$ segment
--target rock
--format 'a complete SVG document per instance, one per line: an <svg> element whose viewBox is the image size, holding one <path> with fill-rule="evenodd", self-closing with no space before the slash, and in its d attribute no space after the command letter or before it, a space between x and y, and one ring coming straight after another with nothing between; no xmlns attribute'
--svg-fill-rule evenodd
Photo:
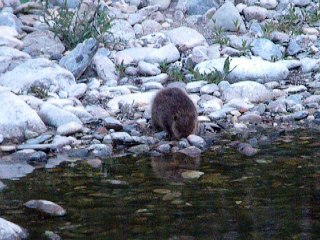
<svg viewBox="0 0 320 240"><path fill-rule="evenodd" d="M179 151L181 153L190 157L195 158L200 156L201 154L201 150L198 148L194 146L189 146L191 147L188 147Z"/></svg>
<svg viewBox="0 0 320 240"><path fill-rule="evenodd" d="M196 46L202 45L206 43L204 36L195 30L187 27L179 27L165 32L166 36L169 38L172 43L176 45L180 49L184 49L184 50L192 48Z"/></svg>
<svg viewBox="0 0 320 240"><path fill-rule="evenodd" d="M257 58L248 59L242 57L238 58L231 58L230 69L235 69L228 75L227 79L231 82L236 82L246 80L250 80L254 81L258 79L262 81L262 82L277 81L288 78L289 71L283 63L279 62L270 62ZM201 63L196 65L195 70L198 70L201 74L205 73L209 74L215 67L218 71L223 72L223 68L225 59L221 58L222 59L215 59L207 61Z"/></svg>
<svg viewBox="0 0 320 240"><path fill-rule="evenodd" d="M194 47L192 51L192 55L191 58L193 62L197 64L198 63L202 62L209 59L207 54L208 52L208 47L204 46L198 46Z"/></svg>
<svg viewBox="0 0 320 240"><path fill-rule="evenodd" d="M269 39L263 38L260 38L256 39L251 43L252 49L251 49L254 55L259 56L266 60L272 61L281 59L283 55L282 51L281 50L278 45L276 45L271 41Z"/></svg>
<svg viewBox="0 0 320 240"><path fill-rule="evenodd" d="M0 130L2 137L10 139L15 138L19 138L23 139L26 130L35 131L33 132L42 133L46 131L46 127L39 117L36 112L32 109L22 100L17 96L4 88L0 87Z"/></svg>
<svg viewBox="0 0 320 240"><path fill-rule="evenodd" d="M6 185L2 182L0 180L0 193L7 188L7 185ZM0 231L1 231L1 230L0 229Z"/></svg>
<svg viewBox="0 0 320 240"><path fill-rule="evenodd" d="M1 133L0 136L0 144L4 141L4 137Z"/></svg>
<svg viewBox="0 0 320 240"><path fill-rule="evenodd" d="M236 142L235 144L235 148L236 147L238 152L246 156L252 156L256 155L259 151L258 149L254 148L249 144L248 143L244 143Z"/></svg>
<svg viewBox="0 0 320 240"><path fill-rule="evenodd" d="M23 177L33 172L35 168L25 162L5 161L0 161L0 179L18 179ZM0 232L0 237L1 235L1 230Z"/></svg>
<svg viewBox="0 0 320 240"><path fill-rule="evenodd" d="M219 87L214 83L210 84L207 84L202 87L201 87L200 91L201 95L206 94L212 94L217 91L219 91Z"/></svg>
<svg viewBox="0 0 320 240"><path fill-rule="evenodd" d="M115 61L117 65L119 65L123 63L124 65L128 65L132 63L138 63L139 61L143 61L146 57L147 56L151 53L152 49L153 48L142 47L139 47L135 48L131 48L120 51L115 54Z"/></svg>
<svg viewBox="0 0 320 240"><path fill-rule="evenodd" d="M140 61L138 64L138 72L143 75L147 75L152 76L159 75L161 72L161 70L156 66L150 63L144 62L145 61Z"/></svg>
<svg viewBox="0 0 320 240"><path fill-rule="evenodd" d="M180 0L178 3L177 8L179 9L186 10L187 14L190 15L201 15L205 14L208 10L212 9L213 7L218 8L220 3L218 1L208 0Z"/></svg>
<svg viewBox="0 0 320 240"><path fill-rule="evenodd" d="M113 152L113 148L112 145L108 144L95 144L90 146L89 150L93 150L92 152L93 156L104 159L109 157L111 156Z"/></svg>
<svg viewBox="0 0 320 240"><path fill-rule="evenodd" d="M90 165L92 168L99 169L102 167L102 161L99 159L90 159L86 161L88 165Z"/></svg>
<svg viewBox="0 0 320 240"><path fill-rule="evenodd" d="M45 231L45 234L44 235L47 240L62 240L62 238L57 234L51 231Z"/></svg>
<svg viewBox="0 0 320 240"><path fill-rule="evenodd" d="M10 27L14 29L19 33L22 33L22 24L20 20L13 14L8 12L2 11L0 14L0 26L6 26Z"/></svg>
<svg viewBox="0 0 320 240"><path fill-rule="evenodd" d="M161 24L154 20L151 19L147 19L143 21L141 25L142 25L143 31L143 35L146 35L151 34L156 32L160 32L162 28Z"/></svg>
<svg viewBox="0 0 320 240"><path fill-rule="evenodd" d="M193 81L195 82L191 82L187 83L186 87L186 91L190 93L195 93L200 92L200 89L208 83L205 81Z"/></svg>
<svg viewBox="0 0 320 240"><path fill-rule="evenodd" d="M107 107L114 112L119 110L119 104L126 104L133 105L133 107L141 107L145 108L151 104L151 100L152 100L156 92L147 92L145 93L137 93L126 95L118 96L114 98L108 102Z"/></svg>
<svg viewBox="0 0 320 240"><path fill-rule="evenodd" d="M263 85L259 83L251 81L243 81L236 83L232 84L227 87L221 89L222 94L222 98L227 102L233 99L240 98L246 98L251 102L257 103L266 101L267 100L271 100L273 96L271 91L269 90Z"/></svg>
<svg viewBox="0 0 320 240"><path fill-rule="evenodd" d="M277 0L260 0L260 6L267 9L272 9L276 8L276 7L278 4Z"/></svg>
<svg viewBox="0 0 320 240"><path fill-rule="evenodd" d="M13 48L2 46L4 47L0 47L0 75L8 71L10 71L18 65L31 58L29 54L25 53ZM0 33L1 31L1 26L0 28Z"/></svg>
<svg viewBox="0 0 320 240"><path fill-rule="evenodd" d="M59 205L53 202L45 200L30 200L24 204L24 206L30 209L35 209L41 212L43 212L50 215L51 216L63 216L66 214L66 210L64 209Z"/></svg>
<svg viewBox="0 0 320 240"><path fill-rule="evenodd" d="M188 142L189 140L190 145L194 146L198 148L203 149L205 148L206 144L205 140L199 136L195 135L189 135L187 138Z"/></svg>
<svg viewBox="0 0 320 240"><path fill-rule="evenodd" d="M150 147L146 144L143 144L135 146L129 148L128 151L135 154L139 154L148 153L150 151Z"/></svg>
<svg viewBox="0 0 320 240"><path fill-rule="evenodd" d="M27 231L19 226L2 218L0 218L0 239L7 240L16 240L27 239L28 235Z"/></svg>
<svg viewBox="0 0 320 240"><path fill-rule="evenodd" d="M70 72L56 64L55 63L43 58L37 58L35 59L30 59L16 67L11 71L7 72L0 76L0 85L5 86L15 92L27 91L33 86L38 86L42 88L48 89L52 85L59 89L65 90L75 83L74 76Z"/></svg>
<svg viewBox="0 0 320 240"><path fill-rule="evenodd" d="M186 170L188 171L183 171L182 174L181 174L184 179L199 179L203 174L204 176L204 172L197 171L193 170Z"/></svg>
<svg viewBox="0 0 320 240"><path fill-rule="evenodd" d="M320 63L319 59L314 59L306 57L301 59L300 58L301 68L302 73L307 73L315 71L316 72L320 70Z"/></svg>
<svg viewBox="0 0 320 240"><path fill-rule="evenodd" d="M81 83L77 84L71 85L69 89L68 90L68 94L70 98L79 98L83 97L85 93L87 90L87 84L83 83Z"/></svg>
<svg viewBox="0 0 320 240"><path fill-rule="evenodd" d="M273 31L271 34L270 39L274 42L278 42L283 43L281 44L288 43L290 41L290 37L289 34L283 32Z"/></svg>
<svg viewBox="0 0 320 240"><path fill-rule="evenodd" d="M248 6L250 7L246 7L243 11L245 18L248 21L254 20L263 21L265 19L266 19L268 13L267 9L257 6Z"/></svg>
<svg viewBox="0 0 320 240"><path fill-rule="evenodd" d="M98 41L95 39L91 38L86 40L82 43L79 43L69 54L60 59L59 64L61 66L69 70L73 74L76 79L78 79L90 64L95 53L97 52L98 48Z"/></svg>
<svg viewBox="0 0 320 240"><path fill-rule="evenodd" d="M142 85L142 89L146 91L153 90L158 90L163 88L163 85L159 82L147 82Z"/></svg>
<svg viewBox="0 0 320 240"><path fill-rule="evenodd" d="M36 151L32 149L24 149L26 150L21 150L13 153L13 154L10 155L11 159L15 161L31 163L34 162L46 162L47 160L47 155L45 152L41 151Z"/></svg>
<svg viewBox="0 0 320 240"><path fill-rule="evenodd" d="M114 132L112 133L111 134L111 139L117 143L122 144L124 144L132 142L132 137L126 132Z"/></svg>
<svg viewBox="0 0 320 240"><path fill-rule="evenodd" d="M74 122L81 125L82 123L77 116L72 113L69 112L59 108L53 105L48 103L44 103L41 107L39 114L42 120L47 124L58 128L59 127L65 124L69 123Z"/></svg>
<svg viewBox="0 0 320 240"><path fill-rule="evenodd" d="M100 48L94 56L91 63L93 68L96 72L98 76L98 77L102 79L105 85L110 86L115 86L117 85L118 77L116 73L116 69L114 63L110 60L108 56L109 54L109 50L105 48Z"/></svg>
<svg viewBox="0 0 320 240"><path fill-rule="evenodd" d="M69 1L61 0L50 0L49 2L54 5L57 5L61 7L65 6L66 3L67 8L77 8L81 1L82 0L67 0Z"/></svg>
<svg viewBox="0 0 320 240"><path fill-rule="evenodd" d="M35 57L43 55L48 55L50 59L51 58L62 55L62 54L65 50L64 46L60 40L53 32L46 30L39 30L33 32L29 34L24 38L23 39L24 47L23 51L29 54L33 57Z"/></svg>
<svg viewBox="0 0 320 240"><path fill-rule="evenodd" d="M285 90L286 93L290 93L290 94L302 92L307 91L307 88L305 86L301 85L291 85L286 89Z"/></svg>
<svg viewBox="0 0 320 240"><path fill-rule="evenodd" d="M169 79L169 78L168 74L164 73L158 75L157 76L145 77L139 77L138 80L143 84L151 82L155 82L163 84L167 82Z"/></svg>
<svg viewBox="0 0 320 240"><path fill-rule="evenodd" d="M150 49L150 51L144 58L145 61L151 63L160 63L165 62L170 63L175 62L180 59L180 54L178 50L173 44L169 43L169 44L157 49L158 48L152 49Z"/></svg>
<svg viewBox="0 0 320 240"><path fill-rule="evenodd" d="M240 31L241 32L245 32L246 28L244 23L238 11L234 5L230 2L226 2L217 10L213 16L211 21L210 24L213 24L215 28L219 29L220 28L225 31L231 31L236 32ZM237 25L234 23L238 23Z"/></svg>
<svg viewBox="0 0 320 240"><path fill-rule="evenodd" d="M128 21L121 19L116 19L112 21L111 22L111 27L107 32L104 37L106 42L114 42L121 41L128 44L129 40L135 39L135 32L131 25Z"/></svg>
<svg viewBox="0 0 320 240"><path fill-rule="evenodd" d="M248 101L247 99L239 98L233 98L224 105L223 108L224 109L232 108L239 111L240 112L246 112L250 110L250 109L254 107L254 105L249 102Z"/></svg>
<svg viewBox="0 0 320 240"><path fill-rule="evenodd" d="M262 121L262 117L260 115L253 113L250 113L243 115L238 118L239 120L239 122L248 123L256 124L260 124Z"/></svg>
<svg viewBox="0 0 320 240"><path fill-rule="evenodd" d="M128 19L128 21L130 25L134 25L138 23L140 23L147 18L152 14L159 10L159 6L155 5L156 6L151 6L145 7L141 9L137 12L132 14L129 14Z"/></svg>
<svg viewBox="0 0 320 240"><path fill-rule="evenodd" d="M75 134L73 133L81 132L83 128L82 124L81 124L77 122L70 122L59 126L57 129L57 134L62 135L60 136L65 136Z"/></svg>
<svg viewBox="0 0 320 240"><path fill-rule="evenodd" d="M293 0L293 2L292 0L293 4L299 7L304 7L310 4L311 2L311 0Z"/></svg>
<svg viewBox="0 0 320 240"><path fill-rule="evenodd" d="M161 153L167 154L169 153L171 148L170 144L161 144L161 145L157 147L157 151L159 151Z"/></svg>
<svg viewBox="0 0 320 240"><path fill-rule="evenodd" d="M214 98L210 100L200 104L201 108L202 106L206 112L210 112L220 110L223 104L221 100L217 98Z"/></svg>
<svg viewBox="0 0 320 240"><path fill-rule="evenodd" d="M168 8L171 2L171 0L148 0L148 4L151 5L155 5L159 6L160 10L164 10Z"/></svg>
<svg viewBox="0 0 320 240"><path fill-rule="evenodd" d="M103 119L103 126L107 128L108 129L113 129L117 131L121 131L123 128L123 127L120 121L112 117L108 117Z"/></svg>

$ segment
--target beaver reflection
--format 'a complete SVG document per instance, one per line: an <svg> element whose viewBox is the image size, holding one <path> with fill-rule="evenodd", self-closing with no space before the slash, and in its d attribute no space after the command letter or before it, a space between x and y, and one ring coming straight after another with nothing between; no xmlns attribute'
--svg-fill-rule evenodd
<svg viewBox="0 0 320 240"><path fill-rule="evenodd" d="M160 157L156 157L152 158L151 163L151 165L156 176L159 178L166 180L170 182L179 183L183 182L186 180L182 177L182 173L187 170L198 170L200 166L200 158L189 158L182 154L175 154L170 156L170 158L168 158L169 156Z"/></svg>

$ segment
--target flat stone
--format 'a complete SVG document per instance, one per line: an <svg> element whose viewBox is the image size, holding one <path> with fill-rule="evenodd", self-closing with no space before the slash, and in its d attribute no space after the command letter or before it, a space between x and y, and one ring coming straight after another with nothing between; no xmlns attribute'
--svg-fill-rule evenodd
<svg viewBox="0 0 320 240"><path fill-rule="evenodd" d="M188 171L183 171L182 174L181 174L184 179L199 179L203 174L204 176L204 172L197 171L193 170L186 170Z"/></svg>
<svg viewBox="0 0 320 240"><path fill-rule="evenodd" d="M0 179L18 179L23 177L33 172L35 168L27 163L25 162L20 162L4 161L0 161ZM0 230L0 234L1 236L1 232Z"/></svg>
<svg viewBox="0 0 320 240"><path fill-rule="evenodd" d="M255 58L249 59L241 57L239 58L232 58L230 65L230 70L235 69L228 75L227 79L231 82L235 82L248 80L255 81L259 79L261 82L278 81L282 80L287 78L289 71L283 63L279 62L271 62L263 60L259 58ZM198 70L201 74L205 73L209 74L215 67L218 71L223 72L223 68L225 61L224 57L223 58L206 61L196 65L195 70Z"/></svg>
<svg viewBox="0 0 320 240"><path fill-rule="evenodd" d="M166 36L169 38L172 43L176 45L180 49L188 49L192 48L196 46L202 45L206 43L204 36L195 30L187 27L179 27L165 32Z"/></svg>
<svg viewBox="0 0 320 240"><path fill-rule="evenodd" d="M76 84L75 79L72 73L47 59L41 58L34 59L30 59L16 67L11 71L7 72L0 76L0 85L7 87L15 92L27 91L33 86L38 86L42 88L48 89L52 85L60 89L64 90L68 89L71 85Z"/></svg>
<svg viewBox="0 0 320 240"><path fill-rule="evenodd" d="M53 32L46 30L39 30L29 34L24 38L23 39L24 47L23 51L29 54L33 57L35 57L43 55L48 55L50 59L51 58L56 56L60 56L65 50L65 48L61 41Z"/></svg>
<svg viewBox="0 0 320 240"><path fill-rule="evenodd" d="M73 133L81 132L83 128L82 124L81 124L77 122L70 122L59 126L57 129L57 134L62 135L60 136L65 136L75 134Z"/></svg>
<svg viewBox="0 0 320 240"><path fill-rule="evenodd" d="M77 116L72 113L69 112L59 108L53 105L48 103L44 103L41 107L39 114L42 120L47 124L58 128L59 127L63 125L68 123L73 122L80 124L82 124L82 123Z"/></svg>
<svg viewBox="0 0 320 240"><path fill-rule="evenodd" d="M59 64L61 66L69 70L73 74L76 79L78 79L90 64L94 55L98 49L98 41L92 38L86 40L82 43L79 43L69 54L60 59Z"/></svg>
<svg viewBox="0 0 320 240"><path fill-rule="evenodd" d="M50 215L51 216L63 216L66 214L66 210L59 205L53 202L45 200L30 200L24 204L25 206L26 207L30 209L35 209L41 212L43 212Z"/></svg>

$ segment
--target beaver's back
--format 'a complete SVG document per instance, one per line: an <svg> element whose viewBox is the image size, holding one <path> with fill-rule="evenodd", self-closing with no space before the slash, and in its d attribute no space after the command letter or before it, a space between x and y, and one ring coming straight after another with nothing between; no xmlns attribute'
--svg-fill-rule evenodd
<svg viewBox="0 0 320 240"><path fill-rule="evenodd" d="M166 88L159 91L156 95L153 101L152 106L152 122L154 127L162 129L168 131L169 135L173 135L177 138L180 138L180 136L186 137L185 134L191 134L194 130L197 120L197 114L196 109L192 101L184 91L178 88Z"/></svg>

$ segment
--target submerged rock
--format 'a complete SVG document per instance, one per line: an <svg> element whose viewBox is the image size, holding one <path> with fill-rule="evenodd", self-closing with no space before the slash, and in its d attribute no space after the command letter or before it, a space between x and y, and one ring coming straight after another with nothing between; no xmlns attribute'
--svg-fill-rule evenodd
<svg viewBox="0 0 320 240"><path fill-rule="evenodd" d="M11 161L0 161L0 179L17 179L25 176L33 172L35 168L28 164L23 162Z"/></svg>
<svg viewBox="0 0 320 240"><path fill-rule="evenodd" d="M27 208L31 209L35 209L42 212L46 213L52 216L63 216L66 214L66 210L59 205L53 202L45 200L30 200L24 204Z"/></svg>

